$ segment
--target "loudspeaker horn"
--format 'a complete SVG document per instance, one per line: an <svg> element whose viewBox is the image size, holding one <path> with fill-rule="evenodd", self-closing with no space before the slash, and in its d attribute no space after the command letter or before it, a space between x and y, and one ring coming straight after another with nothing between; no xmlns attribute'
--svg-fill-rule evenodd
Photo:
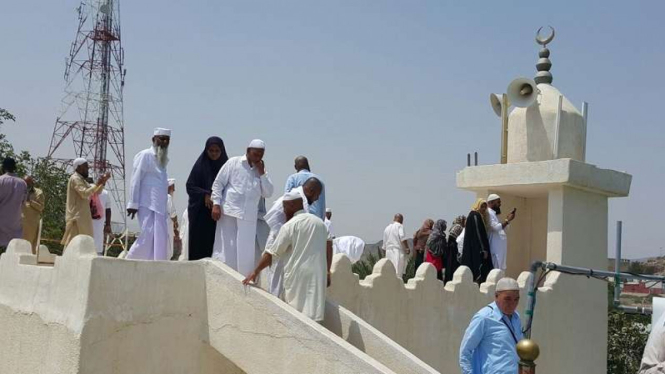
<svg viewBox="0 0 665 374"><path fill-rule="evenodd" d="M491 94L490 95L490 103L493 110L498 117L501 117L502 109L502 98L503 94L493 93ZM505 105L510 106L509 102Z"/></svg>
<svg viewBox="0 0 665 374"><path fill-rule="evenodd" d="M507 89L507 94L509 102L516 107L529 107L536 99L539 91L534 80L526 78L517 78L510 83Z"/></svg>

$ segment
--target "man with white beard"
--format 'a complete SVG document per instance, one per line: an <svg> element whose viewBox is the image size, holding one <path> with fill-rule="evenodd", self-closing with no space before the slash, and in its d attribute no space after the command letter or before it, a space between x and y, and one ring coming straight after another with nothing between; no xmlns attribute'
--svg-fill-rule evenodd
<svg viewBox="0 0 665 374"><path fill-rule="evenodd" d="M127 214L132 220L137 213L141 231L126 257L128 259L157 260L167 260L167 241L169 236L167 226L167 196L168 184L166 167L168 163L168 148L170 141L171 129L157 128L153 132L152 147L140 152L135 156L133 164L133 173L130 185L129 201L127 208Z"/></svg>
<svg viewBox="0 0 665 374"><path fill-rule="evenodd" d="M243 274L247 274L253 270L256 264L256 231L260 197L267 198L272 196L274 189L273 185L265 170L263 159L265 151L265 144L262 140L256 139L251 141L247 148L245 155L230 158L219 171L212 185L212 219L217 221L215 239L213 250L213 259L218 259L235 270Z"/></svg>

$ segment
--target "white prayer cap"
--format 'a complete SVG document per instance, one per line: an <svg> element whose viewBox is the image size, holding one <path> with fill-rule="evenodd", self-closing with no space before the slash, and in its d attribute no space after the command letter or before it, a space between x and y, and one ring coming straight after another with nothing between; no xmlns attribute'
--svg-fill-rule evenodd
<svg viewBox="0 0 665 374"><path fill-rule="evenodd" d="M88 162L86 159L82 158L77 158L73 161L73 165L74 169L76 169L80 166Z"/></svg>
<svg viewBox="0 0 665 374"><path fill-rule="evenodd" d="M265 142L259 139L253 139L248 146L248 148L254 148L261 149L265 149Z"/></svg>
<svg viewBox="0 0 665 374"><path fill-rule="evenodd" d="M291 201L300 199L304 199L303 198L301 194L297 189L294 189L284 194L283 199L283 201Z"/></svg>
<svg viewBox="0 0 665 374"><path fill-rule="evenodd" d="M168 181L168 186L171 187L169 186L174 186L174 185L176 181L175 179L171 178L169 178Z"/></svg>
<svg viewBox="0 0 665 374"><path fill-rule="evenodd" d="M496 194L490 194L487 199L486 201L489 202L500 199L500 196Z"/></svg>
<svg viewBox="0 0 665 374"><path fill-rule="evenodd" d="M162 128L155 128L153 134L153 136L166 136L170 137L171 135L171 131L170 129Z"/></svg>
<svg viewBox="0 0 665 374"><path fill-rule="evenodd" d="M519 285L515 279L507 277L505 277L498 281L497 285L496 286L496 292L507 291L518 291L520 290Z"/></svg>
<svg viewBox="0 0 665 374"><path fill-rule="evenodd" d="M326 208L326 213L332 213L332 209L330 208Z"/></svg>

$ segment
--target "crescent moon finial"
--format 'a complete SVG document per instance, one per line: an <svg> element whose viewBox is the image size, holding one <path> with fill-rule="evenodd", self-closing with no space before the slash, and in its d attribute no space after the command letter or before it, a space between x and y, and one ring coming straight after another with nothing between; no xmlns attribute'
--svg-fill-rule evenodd
<svg viewBox="0 0 665 374"><path fill-rule="evenodd" d="M543 39L541 38L540 34L543 28L544 27L540 27L537 32L536 37L535 39L537 43L545 47L548 44L554 39L555 35L555 29L551 26L547 25L551 31L550 35L547 38Z"/></svg>

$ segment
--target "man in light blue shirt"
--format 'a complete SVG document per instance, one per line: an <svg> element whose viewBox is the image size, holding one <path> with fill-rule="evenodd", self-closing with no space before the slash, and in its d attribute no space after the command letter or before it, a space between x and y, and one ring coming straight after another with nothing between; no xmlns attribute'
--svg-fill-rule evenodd
<svg viewBox="0 0 665 374"><path fill-rule="evenodd" d="M309 163L307 158L303 156L298 156L295 160L295 165L296 173L289 176L286 182L285 189L285 193L289 192L294 188L303 186L308 179L314 177L323 183L322 179L318 176L310 171ZM325 198L325 184L318 199L309 208L309 213L314 214L322 220L325 220L326 203Z"/></svg>
<svg viewBox="0 0 665 374"><path fill-rule="evenodd" d="M516 350L516 345L522 338L521 323L519 315L516 311L520 298L518 282L511 278L503 278L497 284L494 302L483 308L475 314L467 328L461 344L459 361L462 374L517 374L519 359Z"/></svg>

